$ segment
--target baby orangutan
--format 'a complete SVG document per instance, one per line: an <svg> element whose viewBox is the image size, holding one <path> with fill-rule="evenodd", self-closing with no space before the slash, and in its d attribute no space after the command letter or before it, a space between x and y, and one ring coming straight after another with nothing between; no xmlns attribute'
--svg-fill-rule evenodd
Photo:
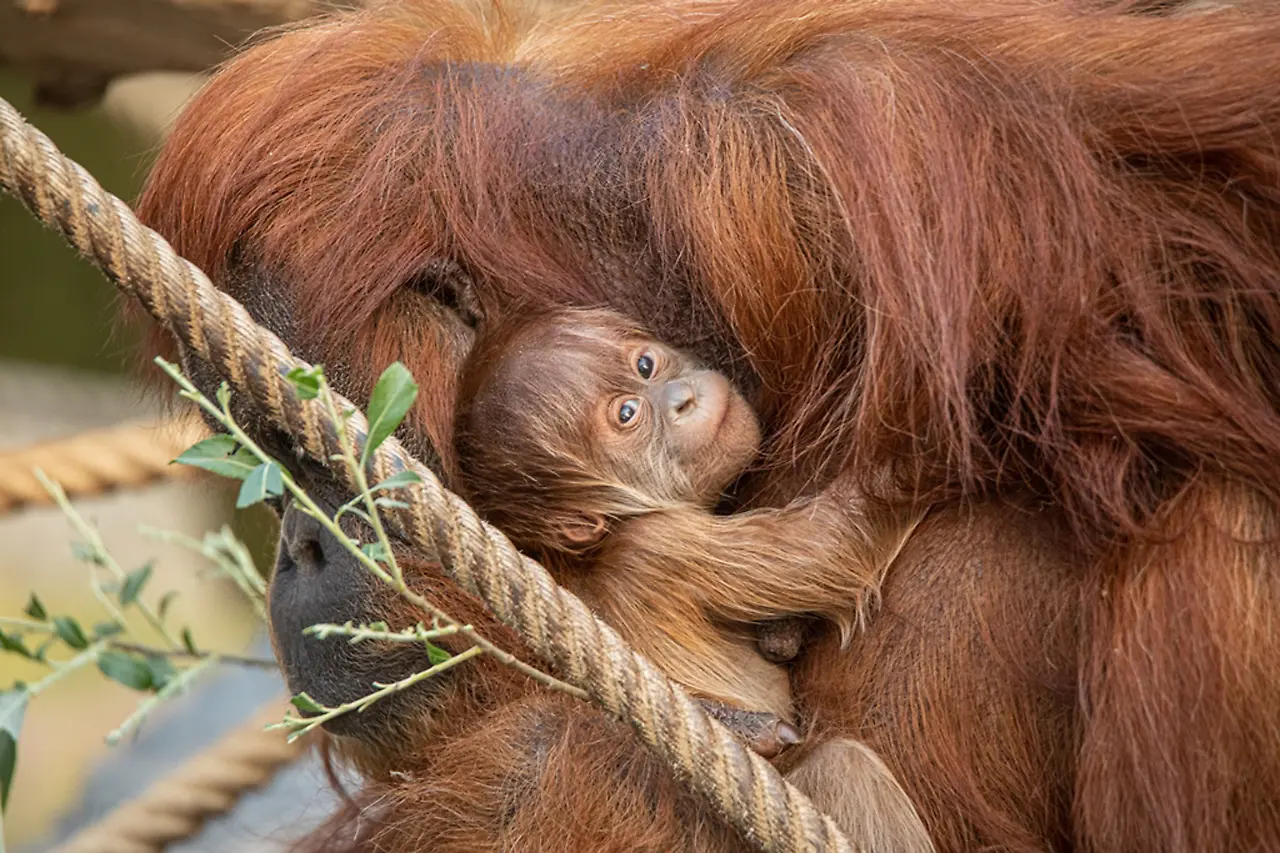
<svg viewBox="0 0 1280 853"><path fill-rule="evenodd" d="M807 613L834 621L847 639L866 616L885 569L913 525L907 522L892 530L871 530L851 495L831 491L781 508L716 516L712 511L724 491L757 457L762 435L754 411L725 377L641 332L629 320L606 310L565 310L490 328L477 340L459 391L455 440L457 474L464 494L481 515L504 531L518 547L543 561L564 585L576 592L624 637L768 757L798 740L787 671L759 654L752 623ZM913 806L880 758L857 741L840 737L817 745L789 775L842 826L859 849L922 851L934 849ZM828 780L816 790L808 781Z"/></svg>

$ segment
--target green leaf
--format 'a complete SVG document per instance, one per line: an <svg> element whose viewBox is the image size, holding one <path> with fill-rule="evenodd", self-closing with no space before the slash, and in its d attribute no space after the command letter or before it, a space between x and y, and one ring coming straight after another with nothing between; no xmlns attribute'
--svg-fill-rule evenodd
<svg viewBox="0 0 1280 853"><path fill-rule="evenodd" d="M292 697L291 702L297 709L305 713L321 714L328 710L313 699L305 691Z"/></svg>
<svg viewBox="0 0 1280 853"><path fill-rule="evenodd" d="M334 517L335 522L343 516L348 514L353 515L361 519L372 527L372 522L368 514L354 505L354 503L349 503L339 508Z"/></svg>
<svg viewBox="0 0 1280 853"><path fill-rule="evenodd" d="M389 561L389 555L385 547L382 542L363 543L360 547L362 552L372 559L379 562L385 563Z"/></svg>
<svg viewBox="0 0 1280 853"><path fill-rule="evenodd" d="M258 465L244 481L237 497L236 507L242 509L259 503L269 497L277 496L283 493L283 485L281 468L274 461Z"/></svg>
<svg viewBox="0 0 1280 853"><path fill-rule="evenodd" d="M153 564L149 562L142 567L126 575L119 596L122 606L127 607L137 601L143 587L152 574Z"/></svg>
<svg viewBox="0 0 1280 853"><path fill-rule="evenodd" d="M8 634L0 629L0 650L14 653L26 658L33 659L38 659L26 646L22 637L16 634Z"/></svg>
<svg viewBox="0 0 1280 853"><path fill-rule="evenodd" d="M185 649L192 655L199 655L200 653L194 641L190 627L186 627L182 630L181 637Z"/></svg>
<svg viewBox="0 0 1280 853"><path fill-rule="evenodd" d="M163 622L166 616L168 610L172 602L178 595L178 591L169 591L162 596L157 605L157 616Z"/></svg>
<svg viewBox="0 0 1280 853"><path fill-rule="evenodd" d="M150 670L152 689L156 691L163 689L178 672L171 662L167 658L160 656L152 656L147 661L147 665Z"/></svg>
<svg viewBox="0 0 1280 853"><path fill-rule="evenodd" d="M190 455L203 458L211 455L226 456L233 452L240 447L238 440L230 434L219 434L201 440L192 445L184 451L176 461L181 461L181 456Z"/></svg>
<svg viewBox="0 0 1280 853"><path fill-rule="evenodd" d="M231 390L228 382L222 381L215 393L215 397L225 412L229 407L231 395Z"/></svg>
<svg viewBox="0 0 1280 853"><path fill-rule="evenodd" d="M449 652L427 641L425 645L428 657L431 664L433 666L443 663L453 657Z"/></svg>
<svg viewBox="0 0 1280 853"><path fill-rule="evenodd" d="M124 630L123 626L115 622L104 622L95 625L93 631L96 639L102 639L121 634Z"/></svg>
<svg viewBox="0 0 1280 853"><path fill-rule="evenodd" d="M286 378L292 383L299 398L303 400L311 400L318 396L321 385L321 379L323 375L323 367L318 365L310 368L293 368L286 374Z"/></svg>
<svg viewBox="0 0 1280 853"><path fill-rule="evenodd" d="M422 477L415 472L407 469L401 471L377 484L371 487L370 491L375 492L386 489L389 490L400 488L415 484L419 484L423 482Z"/></svg>
<svg viewBox="0 0 1280 853"><path fill-rule="evenodd" d="M407 368L397 360L382 373L371 394L368 410L369 429L362 459L368 459L376 448L400 425L413 403L418 393L418 387Z"/></svg>
<svg viewBox="0 0 1280 853"><path fill-rule="evenodd" d="M0 693L0 812L6 807L16 766L18 741L29 696L25 688L16 688Z"/></svg>
<svg viewBox="0 0 1280 853"><path fill-rule="evenodd" d="M106 651L98 658L98 667L105 676L135 690L144 691L151 689L153 685L153 674L148 662L129 654L113 651Z"/></svg>
<svg viewBox="0 0 1280 853"><path fill-rule="evenodd" d="M41 662L46 662L46 653L56 640L54 636L50 636L33 652L32 659Z"/></svg>
<svg viewBox="0 0 1280 853"><path fill-rule="evenodd" d="M36 595L32 593L27 606L24 610L23 613L32 619L39 621L47 621L47 613L44 607Z"/></svg>
<svg viewBox="0 0 1280 853"><path fill-rule="evenodd" d="M222 476L242 480L249 476L259 465L259 460L247 449L239 446L235 438L229 435L218 435L198 442L178 456L174 462L200 468Z"/></svg>
<svg viewBox="0 0 1280 853"><path fill-rule="evenodd" d="M101 553L86 543L72 541L70 545L74 558L82 562L100 566L105 564Z"/></svg>
<svg viewBox="0 0 1280 853"><path fill-rule="evenodd" d="M54 630L58 637L71 648L78 650L82 650L88 647L89 642L78 622L70 617L61 616L53 619Z"/></svg>
<svg viewBox="0 0 1280 853"><path fill-rule="evenodd" d="M374 502L376 506L388 509L407 509L411 506L408 503L390 498L384 497L376 498Z"/></svg>

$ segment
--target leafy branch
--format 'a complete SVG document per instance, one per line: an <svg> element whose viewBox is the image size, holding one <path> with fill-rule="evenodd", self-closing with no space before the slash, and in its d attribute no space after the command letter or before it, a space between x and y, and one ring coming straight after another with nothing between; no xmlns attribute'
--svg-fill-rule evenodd
<svg viewBox="0 0 1280 853"><path fill-rule="evenodd" d="M379 511L383 508L405 505L390 494L422 482L409 470L370 486L366 474L371 453L398 427L415 401L418 389L407 369L397 361L384 371L371 393L368 415L369 430L363 446L358 452L347 428L355 409L340 409L321 367L293 370L288 377L302 399L319 400L336 431L341 451L327 461L344 465L359 493L330 515L299 486L291 474L259 446L236 421L230 411L230 388L224 381L216 392L216 403L201 392L173 364L158 358L155 363L180 387L179 396L194 403L222 426L226 433L202 440L175 460L242 481L236 507L245 507L288 493L295 508L316 521L346 549L360 565L429 617L432 627L395 632L387 628L349 626L352 642L377 639L393 642L423 642L432 666L397 682L373 685L376 689L365 697L334 707L323 706L304 693L294 697L294 706L312 717L287 717L281 724L293 739L344 713L362 711L375 702L483 653L551 688L585 699L585 692L530 665L497 646L471 626L460 623L407 585ZM339 522L348 513L366 522L374 537L364 544L346 533ZM430 641L454 634L466 636L474 645L453 656ZM311 626L309 634L330 636L348 630L348 626Z"/></svg>
<svg viewBox="0 0 1280 853"><path fill-rule="evenodd" d="M225 525L218 532L208 531L200 541L175 531L162 530L143 525L138 529L142 535L153 540L183 547L201 555L211 562L218 573L232 580L249 602L258 618L266 622L266 603L267 581L258 570L247 546Z"/></svg>
<svg viewBox="0 0 1280 853"><path fill-rule="evenodd" d="M367 625L355 625L349 621L341 625L326 623L317 624L304 629L304 634L311 635L321 640L336 636L348 636L350 644L354 645L367 640L374 640L386 642L419 643L429 643L436 639L461 633L474 634L474 629L470 626L453 625L428 629L420 622L416 626L398 631L392 631L385 622L378 622Z"/></svg>
<svg viewBox="0 0 1280 853"><path fill-rule="evenodd" d="M289 730L291 740L343 714L363 711L381 699L406 689L483 653L484 649L479 646L473 646L455 655L446 655L445 659L424 670L392 683L374 682L375 691L359 699L332 707L323 706L304 692L292 698L293 704L300 710L314 715L304 719L288 717L283 722L271 727Z"/></svg>
<svg viewBox="0 0 1280 853"><path fill-rule="evenodd" d="M164 702L183 693L199 679L222 664L276 669L272 660L216 652L198 648L189 626L176 630L169 626L166 615L177 591L167 591L152 603L145 595L153 570L152 563L127 572L107 549L98 530L71 505L62 488L37 469L36 476L54 500L79 538L71 544L74 557L87 565L90 588L106 618L88 628L72 616L52 614L33 592L20 617L0 617L0 650L47 668L47 674L32 683L17 682L0 694L0 814L6 806L16 766L19 734L29 701L76 672L93 667L109 679L146 695L135 709L106 739L112 745L137 731L152 712ZM227 528L195 544L221 573L229 575L261 614L265 585L246 549ZM162 641L159 646L138 641L134 635L139 621ZM182 543L183 536L153 531L153 538Z"/></svg>
<svg viewBox="0 0 1280 853"><path fill-rule="evenodd" d="M316 640L345 637L352 645L367 642L420 644L426 652L427 668L390 683L373 682L367 696L329 708L302 692L292 702L306 717L288 716L275 727L288 730L290 741L343 714L363 711L378 701L484 654L551 688L582 698L586 693L518 659L468 624L462 624L407 585L380 511L407 505L393 495L422 481L408 470L371 486L366 475L371 454L399 425L413 404L418 389L407 369L397 362L383 373L370 398L367 439L358 451L347 428L355 410L340 409L321 367L293 371L289 377L304 399L318 399L339 435L340 451L327 462L345 466L359 493L330 515L233 420L230 411L230 391L225 382L218 390L216 403L200 393L173 365L157 358L157 363L180 387L179 395L195 403L227 431L189 447L176 461L241 481L236 504L241 509L288 492L295 508L314 519L366 569L426 617L410 628L394 629L382 621L369 624L316 624L303 632ZM17 760L18 737L29 701L78 671L96 667L105 677L145 694L135 710L106 739L113 744L135 733L156 708L223 664L274 669L274 661L205 650L196 645L189 627L171 627L166 617L176 591L168 591L153 600L145 595L152 573L152 563L127 572L110 553L97 529L78 513L58 484L36 472L79 538L72 545L73 555L87 566L90 587L106 619L87 628L71 616L51 614L34 593L20 616L0 616L0 652L19 656L49 670L42 678L0 692L0 817L6 805ZM246 547L225 526L200 538L142 527L143 536L200 553L217 573L231 580L265 621L267 584ZM373 537L364 543L344 531L341 520L348 515L361 520ZM465 638L471 645L454 655L435 643L447 637ZM143 626L160 641L158 645L140 641L134 631Z"/></svg>
<svg viewBox="0 0 1280 853"><path fill-rule="evenodd" d="M146 621L171 649L181 648L179 641L171 635L159 613L139 597L142 587L150 576L153 567L149 564L131 573L126 573L106 548L96 528L91 525L73 508L60 485L49 479L42 470L36 469L35 476L57 504L84 542L72 544L76 557L90 566L91 585L101 604L113 618L114 622L123 628L126 623L124 616L107 595L103 585L96 576L96 568L106 569L119 587L121 607L135 605Z"/></svg>

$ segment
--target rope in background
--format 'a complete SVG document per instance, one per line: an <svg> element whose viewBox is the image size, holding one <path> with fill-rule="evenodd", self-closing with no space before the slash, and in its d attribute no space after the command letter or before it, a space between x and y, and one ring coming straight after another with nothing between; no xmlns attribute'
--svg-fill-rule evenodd
<svg viewBox="0 0 1280 853"><path fill-rule="evenodd" d="M305 752L314 739L309 736L290 744L279 733L263 731L265 726L282 718L290 704L282 700L274 703L103 818L74 835L50 853L162 853L171 843L195 836L208 820L231 811L246 794L265 785ZM199 473L187 466L171 464L175 456L208 433L203 425L191 418L172 421L126 423L0 452L0 515L25 507L51 505L55 503L32 473L38 467L59 484L70 498L91 497L115 490L141 487L164 479L189 478Z"/></svg>
<svg viewBox="0 0 1280 853"><path fill-rule="evenodd" d="M766 762L700 709L684 692L590 612L582 601L557 585L543 566L521 555L501 533L484 522L392 437L375 450L370 466L378 481L408 468L420 476L423 482L404 490L405 507L388 510L388 519L417 549L438 559L451 579L480 598L497 618L517 631L528 646L612 715L630 724L642 739L756 846L769 851L853 851L835 824ZM26 122L8 102L0 98L0 185L21 199L33 214L54 228L197 355L224 375L238 394L247 397L311 457L322 462L340 452L339 437L319 402L301 400L285 375L294 367L305 367L274 334L256 325L243 306L216 289L200 269L178 256L162 237L141 224L126 204L105 191L82 167L62 155L50 139ZM368 421L358 412L345 427L357 447L363 446ZM333 471L354 492L355 486L346 470ZM339 396L338 407L358 408Z"/></svg>
<svg viewBox="0 0 1280 853"><path fill-rule="evenodd" d="M34 475L34 469L39 468L62 486L69 497L79 498L99 495L120 488L134 488L167 478L193 477L194 469L171 462L179 454L208 433L194 419L168 423L148 422L124 424L77 434L0 452L0 516L29 505L53 505L52 499Z"/></svg>
<svg viewBox="0 0 1280 853"><path fill-rule="evenodd" d="M314 738L306 737L289 744L278 732L263 730L266 725L280 720L289 706L284 700L271 703L251 719L149 786L142 794L113 811L103 819L77 833L49 853L160 853L171 843L195 836L209 819L230 811L243 795L266 784L307 749Z"/></svg>

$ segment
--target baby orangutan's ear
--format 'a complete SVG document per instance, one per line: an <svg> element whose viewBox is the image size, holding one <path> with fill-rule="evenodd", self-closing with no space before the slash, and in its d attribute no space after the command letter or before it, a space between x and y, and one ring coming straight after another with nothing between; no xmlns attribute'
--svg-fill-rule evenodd
<svg viewBox="0 0 1280 853"><path fill-rule="evenodd" d="M579 550L589 548L599 543L608 531L608 520L603 514L591 512L578 512L566 516L558 522L560 534L563 542L573 550Z"/></svg>

